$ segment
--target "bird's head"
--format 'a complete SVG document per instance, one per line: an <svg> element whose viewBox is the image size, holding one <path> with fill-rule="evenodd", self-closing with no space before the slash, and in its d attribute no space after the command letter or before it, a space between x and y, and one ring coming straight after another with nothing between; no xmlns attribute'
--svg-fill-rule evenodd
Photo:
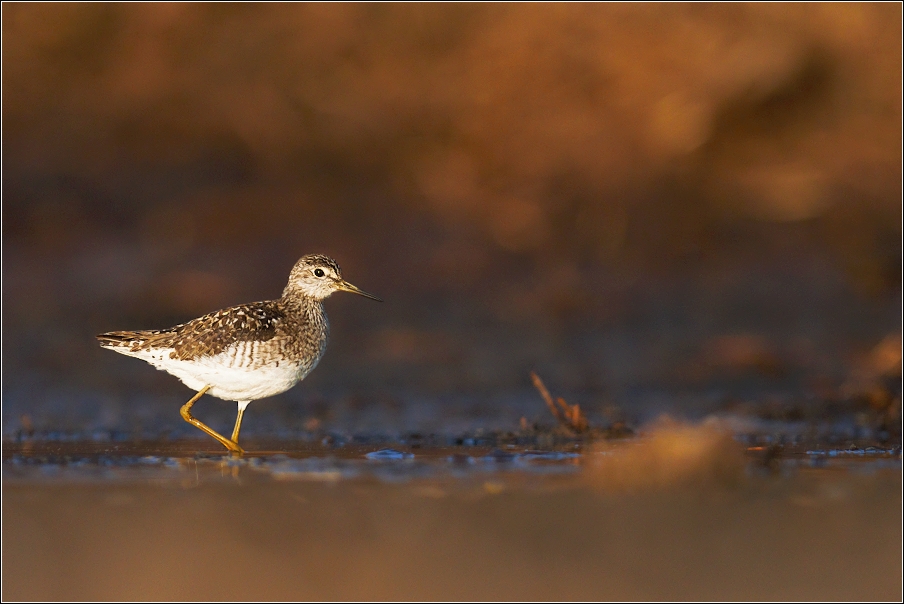
<svg viewBox="0 0 904 604"><path fill-rule="evenodd" d="M344 280L341 275L340 267L334 260L326 256L317 254L312 254L301 257L292 269L284 294L298 294L318 300L322 300L337 291L348 291L374 300L381 301L381 299L360 289Z"/></svg>

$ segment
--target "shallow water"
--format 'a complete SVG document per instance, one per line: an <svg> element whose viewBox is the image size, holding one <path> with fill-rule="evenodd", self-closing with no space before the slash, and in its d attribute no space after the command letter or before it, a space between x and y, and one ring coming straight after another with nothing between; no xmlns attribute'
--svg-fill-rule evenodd
<svg viewBox="0 0 904 604"><path fill-rule="evenodd" d="M778 451L710 440L697 430L604 443L571 443L543 450L520 446L435 446L258 442L244 458L204 449L206 441L88 442L5 442L3 451L4 599L12 599L574 599L898 599L901 594L901 453L894 449L788 447ZM693 443L715 443L698 456ZM642 479L654 475L671 477L662 483Z"/></svg>

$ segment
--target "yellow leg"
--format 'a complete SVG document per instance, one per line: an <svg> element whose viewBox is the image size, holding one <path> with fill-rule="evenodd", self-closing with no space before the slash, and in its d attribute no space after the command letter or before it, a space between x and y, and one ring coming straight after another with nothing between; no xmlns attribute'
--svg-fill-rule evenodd
<svg viewBox="0 0 904 604"><path fill-rule="evenodd" d="M225 446L228 450L239 453L244 453L244 450L235 442L226 438L192 416L190 411L193 404L211 387L208 385L203 388L182 407L180 412L184 420L208 434Z"/></svg>
<svg viewBox="0 0 904 604"><path fill-rule="evenodd" d="M250 403L246 402L238 402L238 411L236 420L234 428L232 435L231 440L237 444L239 435L240 428L244 412L246 407Z"/></svg>

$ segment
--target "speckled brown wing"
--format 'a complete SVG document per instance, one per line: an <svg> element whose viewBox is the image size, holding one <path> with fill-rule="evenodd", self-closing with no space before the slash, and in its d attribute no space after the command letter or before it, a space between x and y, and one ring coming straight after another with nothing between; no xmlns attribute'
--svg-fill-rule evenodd
<svg viewBox="0 0 904 604"><path fill-rule="evenodd" d="M240 305L215 312L165 330L127 331L110 332L96 336L102 346L114 348L128 346L132 352L162 348L171 349L170 358L182 360L189 360L204 356L218 354L235 342L250 341L266 342L276 337L280 326L286 319L286 314L277 301L266 301Z"/></svg>

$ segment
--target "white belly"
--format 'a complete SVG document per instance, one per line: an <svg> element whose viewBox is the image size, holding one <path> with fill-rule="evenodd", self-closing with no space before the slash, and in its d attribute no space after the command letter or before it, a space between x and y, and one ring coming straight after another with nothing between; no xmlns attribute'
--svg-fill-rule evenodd
<svg viewBox="0 0 904 604"><path fill-rule="evenodd" d="M205 386L210 386L207 394L223 399L232 401L247 402L279 394L291 388L312 370L317 361L308 367L282 359L252 368L237 363L234 346L217 355L199 357L189 361L170 358L171 349L144 350L133 352L124 347L112 349L123 354L143 359L156 367L177 377L192 390L199 391Z"/></svg>

